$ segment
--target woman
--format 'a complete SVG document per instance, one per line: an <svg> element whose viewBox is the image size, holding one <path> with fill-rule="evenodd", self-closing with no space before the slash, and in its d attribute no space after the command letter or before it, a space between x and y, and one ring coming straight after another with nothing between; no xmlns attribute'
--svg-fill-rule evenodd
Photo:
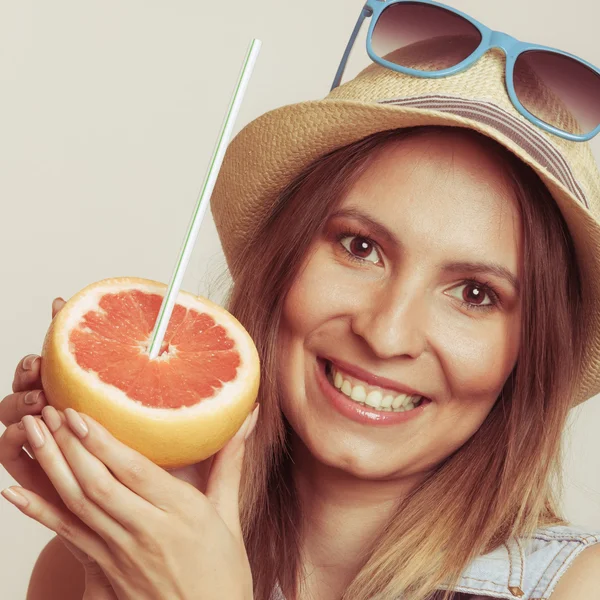
<svg viewBox="0 0 600 600"><path fill-rule="evenodd" d="M150 576L131 551L126 570L85 555L90 532L77 519L70 520L69 549L86 566L86 598L136 598L128 577L140 585L139 597L417 599L445 597L553 599L599 598L600 534L565 523L554 495L559 474L560 439L570 407L600 392L600 369L595 354L600 340L597 300L600 297L600 177L586 142L571 139L598 129L583 122L557 87L544 86L541 67L531 62L514 71L520 102L529 102L526 115L505 93L505 56L473 44L466 30L430 3L397 3L388 6L417 10L385 25L431 23L437 18L438 33L373 57L376 63L320 101L280 108L250 123L231 144L211 204L234 284L227 306L254 337L263 365L260 422L246 443L237 437L213 461L207 481L195 483L217 507L212 522L225 523L234 535L239 524L241 556L225 547L207 521L179 553L157 534L152 545L163 551ZM23 405L26 390L39 388L39 361L24 373L19 365L13 393L0 404L4 424L17 423L21 415L41 412L43 397L35 405ZM38 561L30 588L30 598L49 597L48 587L77 562L48 552ZM22 430L10 425L0 443L2 462L15 475L24 441L36 442L30 415ZM226 468L244 459L238 521L224 515ZM53 508L19 489L31 503L22 511L49 526ZM77 513L97 537L107 540L89 502ZM46 446L32 449L47 473L53 470ZM199 569L212 551L214 576L201 578L191 565ZM453 76L425 77L455 67L465 67ZM381 24L386 16L375 4L367 5ZM183 474L189 478L208 466L202 465ZM101 435L87 417L90 435ZM81 597L83 582L68 597Z"/></svg>

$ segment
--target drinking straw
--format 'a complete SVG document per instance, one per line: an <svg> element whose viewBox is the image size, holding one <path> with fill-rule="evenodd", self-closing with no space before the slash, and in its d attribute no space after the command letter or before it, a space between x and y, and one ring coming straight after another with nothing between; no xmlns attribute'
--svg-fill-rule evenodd
<svg viewBox="0 0 600 600"><path fill-rule="evenodd" d="M217 142L199 197L167 290L162 302L161 307L152 334L149 350L150 359L154 360L158 356L176 301L188 263L205 213L209 203L233 128L261 46L261 40L253 39L248 50L226 115Z"/></svg>

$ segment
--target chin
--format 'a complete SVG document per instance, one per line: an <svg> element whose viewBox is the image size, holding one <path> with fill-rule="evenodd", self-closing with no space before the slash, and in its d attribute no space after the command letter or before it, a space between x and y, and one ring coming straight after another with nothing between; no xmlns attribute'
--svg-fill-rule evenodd
<svg viewBox="0 0 600 600"><path fill-rule="evenodd" d="M384 450L380 445L373 445L363 440L353 439L349 433L339 430L317 431L308 424L303 426L290 421L296 437L296 443L301 446L301 452L307 453L310 461L314 461L330 469L334 469L344 473L348 476L362 480L386 480L403 477L410 474L411 466L409 461L396 462L380 460Z"/></svg>
<svg viewBox="0 0 600 600"><path fill-rule="evenodd" d="M374 481L389 480L402 477L403 473L402 467L376 464L381 461L361 460L354 456L350 456L347 460L342 460L333 466L344 472L348 475L357 479L367 481Z"/></svg>

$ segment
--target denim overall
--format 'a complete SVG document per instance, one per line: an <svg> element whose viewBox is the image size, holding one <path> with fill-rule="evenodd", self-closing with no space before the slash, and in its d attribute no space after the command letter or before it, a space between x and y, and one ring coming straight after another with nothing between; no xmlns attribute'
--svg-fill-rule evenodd
<svg viewBox="0 0 600 600"><path fill-rule="evenodd" d="M466 568L455 591L472 595L472 600L488 600L492 598L512 600L548 600L560 578L566 571L576 557L586 548L600 542L600 530L594 531L570 525L540 528L530 538L512 538L506 543L486 554L478 557ZM278 587L274 590L271 600L286 600Z"/></svg>

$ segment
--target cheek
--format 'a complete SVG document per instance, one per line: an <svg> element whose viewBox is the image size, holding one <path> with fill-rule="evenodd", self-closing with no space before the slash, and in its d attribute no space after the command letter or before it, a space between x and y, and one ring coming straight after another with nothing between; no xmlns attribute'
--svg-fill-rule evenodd
<svg viewBox="0 0 600 600"><path fill-rule="evenodd" d="M458 332L455 323L451 324L447 319L440 318L430 323L430 341L440 377L444 382L445 394L436 408L437 413L422 450L424 455L432 454L433 464L459 448L476 432L488 416L516 362L520 344L520 315L517 310L514 314L466 321Z"/></svg>
<svg viewBox="0 0 600 600"><path fill-rule="evenodd" d="M278 338L278 383L281 390L281 409L297 433L306 435L317 426L307 405L308 392L305 383L312 378L313 362L320 351L331 346L331 340L346 335L338 329L343 326L344 316L348 314L348 289L341 286L332 273L331 258L317 249L299 272L286 296L283 304L282 317Z"/></svg>
<svg viewBox="0 0 600 600"><path fill-rule="evenodd" d="M515 363L518 350L518 340L513 339L504 331L491 335L467 339L454 336L447 344L446 351L438 354L445 377L448 397L438 405L434 420L420 438L414 440L414 463L411 468L421 470L433 468L448 456L464 445L479 429L491 411Z"/></svg>
<svg viewBox="0 0 600 600"><path fill-rule="evenodd" d="M315 301L316 290L313 285L302 280L296 280L287 295L284 303L283 312L283 317L286 327L292 335L301 335L309 331L321 318L320 313L323 307L321 303Z"/></svg>
<svg viewBox="0 0 600 600"><path fill-rule="evenodd" d="M519 307L514 307L509 311L498 310L487 314L459 317L453 312L447 312L445 308L431 311L427 335L431 352L442 372L440 376L445 379L446 397L465 401L497 397L516 362L520 345L521 316Z"/></svg>
<svg viewBox="0 0 600 600"><path fill-rule="evenodd" d="M316 251L295 279L285 299L283 310L284 319L287 327L293 335L308 335L338 312L337 308L348 295L348 289L342 289L334 283L336 279L332 273L323 254Z"/></svg>
<svg viewBox="0 0 600 600"><path fill-rule="evenodd" d="M304 375L305 367L306 351L314 332L327 317L323 313L323 304L317 300L322 292L321 287L322 283L320 278L311 276L311 268L303 269L295 280L286 296L283 306L282 317L278 338L278 380L279 386L282 391L282 410L293 426L296 420L293 413L300 408L301 400L305 395L305 379Z"/></svg>
<svg viewBox="0 0 600 600"><path fill-rule="evenodd" d="M513 346L506 337L503 331L498 334L487 336L483 335L479 338L466 339L454 338L452 346L452 353L448 353L448 360L453 365L448 369L450 388L457 392L461 391L464 397L474 397L494 395L499 392L512 368L516 357Z"/></svg>

